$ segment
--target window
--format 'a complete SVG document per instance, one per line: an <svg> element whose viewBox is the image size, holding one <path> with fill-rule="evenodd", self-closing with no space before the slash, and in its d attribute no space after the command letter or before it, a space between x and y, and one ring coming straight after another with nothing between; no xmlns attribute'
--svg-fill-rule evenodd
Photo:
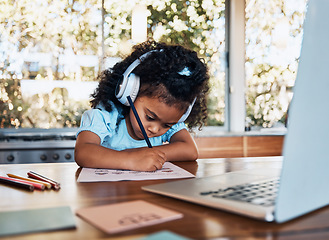
<svg viewBox="0 0 329 240"><path fill-rule="evenodd" d="M292 95L292 89L296 76L303 33L302 28L306 10L306 4L307 0L300 1L286 0L277 0L273 1L263 0L246 0L246 28L245 32L246 50L246 61L245 65L247 89L246 94L246 128L258 129L264 127L283 126L285 123L286 115Z"/></svg>
<svg viewBox="0 0 329 240"><path fill-rule="evenodd" d="M307 0L298 3L293 0L231 0L225 4L224 0L183 1L173 0L168 1L142 0L137 2L128 0L116 1L87 0L82 2L61 0L49 2L35 0L27 2L13 1L6 3L0 10L0 128L58 128L79 126L81 114L89 107L89 96L97 85L96 76L102 69L112 66L130 51L132 44L140 42L149 37L170 43L182 44L197 51L209 64L211 79L211 92L209 98L209 126L219 126L224 130L233 130L229 125L238 125L237 129L256 129L283 125L291 97L297 68L302 36L302 25L306 9ZM231 29L237 26L231 23L228 27L228 17L234 20L239 17L245 27L238 35L245 41L245 53L235 55L229 52L230 63L237 62L237 57L242 59L244 67L231 71L243 73L235 78L242 82L234 82L235 88L230 87L233 77L227 74L226 54L229 45L226 37L225 26ZM224 8L232 5L236 8L243 4L244 11L237 11L238 15L229 16L231 12ZM238 92L239 101L232 100L232 91ZM238 91L239 85L247 85ZM35 15L36 8L39 14ZM233 121L242 122L237 124Z"/></svg>
<svg viewBox="0 0 329 240"><path fill-rule="evenodd" d="M43 1L33 0L31 1L10 1L3 4L0 10L0 109L0 128L51 128L74 127L79 126L80 117L85 110L89 108L88 100L90 95L97 85L95 81L97 75L102 69L112 66L123 56L129 53L133 43L137 43L151 37L157 40L175 44L182 44L198 52L208 63L210 70L212 90L209 97L209 125L223 126L225 121L225 4L224 0L204 1L191 0L187 1L172 0L168 1L144 0L136 2L127 0L113 1L88 0L84 1Z"/></svg>

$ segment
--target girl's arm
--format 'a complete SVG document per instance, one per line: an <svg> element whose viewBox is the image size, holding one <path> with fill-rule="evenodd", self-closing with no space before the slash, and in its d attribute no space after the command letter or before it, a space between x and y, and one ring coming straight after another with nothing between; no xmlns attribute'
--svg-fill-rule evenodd
<svg viewBox="0 0 329 240"><path fill-rule="evenodd" d="M197 159L198 157L198 150L196 144L194 140L190 134L186 129L182 129L176 133L171 137L170 142L169 144L165 144L161 146L153 147L165 153L168 162L169 161L193 161Z"/></svg>
<svg viewBox="0 0 329 240"><path fill-rule="evenodd" d="M78 165L82 167L99 168L122 169L134 170L139 171L154 171L162 168L163 163L167 160L165 155L160 149L152 148L144 148L132 149L128 151L118 151L104 147L100 145L100 140L99 136L92 132L88 131L82 131L78 136L76 141L75 150L75 160Z"/></svg>

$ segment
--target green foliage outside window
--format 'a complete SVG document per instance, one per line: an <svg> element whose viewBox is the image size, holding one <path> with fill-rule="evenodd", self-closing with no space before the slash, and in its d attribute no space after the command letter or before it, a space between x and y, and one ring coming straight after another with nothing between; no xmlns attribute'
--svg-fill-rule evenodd
<svg viewBox="0 0 329 240"><path fill-rule="evenodd" d="M13 60L12 52L33 52L52 53L52 67L39 67L38 72L28 71L29 67L33 66L33 62L28 64L21 74L3 65L0 69L1 83L1 107L2 121L7 122L0 127L37 127L48 128L70 126L78 126L80 113L89 107L87 102L77 103L68 99L64 91L56 89L50 94L38 94L22 100L19 84L21 78L29 78L47 81L58 80L93 81L99 69L82 67L78 73L66 72L60 63L61 55L65 54L68 49L75 55L94 55L108 57L122 57L129 52L131 45L131 14L135 4L142 4L147 6L149 12L148 23L148 37L175 44L182 44L196 51L209 63L214 82L224 76L216 74L220 65L220 58L218 47L224 47L224 41L217 41L215 30L218 19L224 16L224 4L222 0L201 1L197 0L185 1L174 0L166 1L146 0L136 1L129 0L115 1L104 1L104 46L102 50L102 33L101 29L102 9L102 2L97 0L87 0L67 1L61 0L48 2L32 0L4 1L0 9L0 41L2 45L0 52L2 60L12 64ZM224 122L221 108L214 106L211 108L210 120L220 125ZM223 99L224 89L214 93L213 104L218 104ZM10 84L15 77L15 89L4 88L6 84ZM159 28L164 29L163 33L159 35ZM9 73L12 78L3 77ZM9 98L4 100L4 94ZM21 110L17 112L18 105ZM218 86L218 82L212 85Z"/></svg>
<svg viewBox="0 0 329 240"><path fill-rule="evenodd" d="M6 79L0 79L0 128L6 128L16 126L14 127L19 127L22 118L24 113L24 104L21 98L19 80L12 78Z"/></svg>
<svg viewBox="0 0 329 240"><path fill-rule="evenodd" d="M78 83L84 81L93 81L101 68L83 67L77 72L65 70L60 63L61 56L69 50L76 55L95 55L100 57L123 57L129 52L132 45L131 36L131 13L135 5L140 4L148 7L148 37L174 44L181 44L194 50L208 63L210 70L212 90L209 97L209 118L208 125L223 125L224 121L225 74L221 61L224 57L224 40L222 32L224 29L224 0L192 0L188 1L170 0L161 1L155 0L138 0L104 1L104 38L102 38L102 0L51 1L21 0L18 1L2 1L0 9L0 127L40 127L47 128L71 126L78 126L81 113L89 107L88 103L69 99L65 89L54 89L51 94L37 94L27 99L22 98L20 84L22 78L34 78L28 68L32 63L20 73L14 67L13 59L16 53L32 52L51 53L51 66L41 66L35 74L35 79L44 81L59 80L73 80ZM246 83L247 123L253 126L269 127L284 117L289 99L277 101L278 97L291 98L290 90L293 85L297 67L297 58L287 64L272 63L268 58L275 43L274 38L275 26L280 19L286 18L290 27L289 34L290 38L300 37L305 7L289 11L286 2L296 2L285 0L260 0L254 1L246 0Z"/></svg>
<svg viewBox="0 0 329 240"><path fill-rule="evenodd" d="M280 121L285 125L285 120L291 98L293 94L292 88L296 77L299 56L302 37L302 26L305 14L307 0L298 1L282 0L274 0L270 1L264 0L246 0L246 84L247 88L246 95L247 116L246 123L247 126L263 127L271 127Z"/></svg>

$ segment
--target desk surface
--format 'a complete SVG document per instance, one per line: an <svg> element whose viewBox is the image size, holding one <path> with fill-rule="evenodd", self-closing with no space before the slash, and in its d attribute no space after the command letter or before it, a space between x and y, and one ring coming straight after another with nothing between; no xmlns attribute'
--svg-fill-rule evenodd
<svg viewBox="0 0 329 240"><path fill-rule="evenodd" d="M79 218L75 216L77 228L72 230L68 230L13 236L7 239L76 239L133 239L163 230L168 230L186 237L194 239L268 239L329 239L329 206L284 224L267 223L198 205L142 191L141 186L176 180L157 180L87 183L78 183L76 179L81 169L74 163L48 163L40 164L0 165L0 175L11 173L24 176L30 170L41 173L60 182L62 187L60 191L39 191L29 192L8 187L0 184L0 211L27 209L68 205L74 211L82 207L101 205L141 199L160 206L175 210L184 214L182 219L172 221L125 232L120 234L110 235L104 233ZM195 162L178 162L177 165L200 177L208 176L250 168L281 167L281 157L267 157L265 158L236 158L200 159Z"/></svg>

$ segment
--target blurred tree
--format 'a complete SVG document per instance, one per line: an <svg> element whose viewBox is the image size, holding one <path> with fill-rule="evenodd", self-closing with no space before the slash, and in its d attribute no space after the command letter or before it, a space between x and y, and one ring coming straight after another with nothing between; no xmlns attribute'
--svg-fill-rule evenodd
<svg viewBox="0 0 329 240"><path fill-rule="evenodd" d="M247 120L248 126L272 127L277 121L284 121L285 115L288 109L288 106L291 100L292 94L292 86L287 80L295 80L296 71L285 66L273 66L266 64L258 64L253 73L253 77L248 82L248 94L246 95L247 101Z"/></svg>
<svg viewBox="0 0 329 240"><path fill-rule="evenodd" d="M296 76L302 38L302 26L305 14L307 0L298 1L284 0L246 0L246 82L247 90L246 94L247 114L246 123L247 127L253 126L262 127L271 127L279 121L284 121L285 117L292 95L292 89Z"/></svg>
<svg viewBox="0 0 329 240"><path fill-rule="evenodd" d="M52 128L71 127L75 127L80 125L80 119L83 112L85 111L88 104L87 99L85 102L81 101L75 101L68 98L68 93L67 89L63 88L54 88L50 94L36 94L31 97L26 99L27 102L32 103L39 103L37 104L31 104L27 110L25 116L29 116L29 121L25 123L25 127L44 128ZM44 107L40 108L38 105L41 103Z"/></svg>
<svg viewBox="0 0 329 240"><path fill-rule="evenodd" d="M99 28L100 22L100 2L96 0L78 0L68 1L60 0L56 1L18 0L5 0L0 2L0 93L0 127L43 127L48 128L70 126L78 126L81 114L88 106L88 102L78 103L72 100L66 102L46 100L48 96L37 95L29 99L23 99L20 90L20 82L23 72L22 57L34 52L52 53L52 68L48 69L40 68L37 78L41 80L64 79L73 80L78 77L71 74L66 75L61 69L60 56L69 51L78 55L97 55L100 50ZM94 80L95 74L85 71L87 75ZM54 93L53 97L66 98L62 94Z"/></svg>
<svg viewBox="0 0 329 240"><path fill-rule="evenodd" d="M68 80L93 80L95 75L89 67L82 68L79 74L63 70L61 59L62 54L93 55L111 57L122 57L129 53L132 45L131 36L131 13L137 4L147 6L148 22L148 37L174 44L181 44L194 50L205 59L210 69L212 90L209 97L209 125L222 125L225 120L224 112L225 80L224 62L225 32L224 0L191 0L187 1L173 0L128 0L112 1L90 0L63 0L49 1L27 0L3 0L0 4L0 55L1 103L2 113L23 108L17 112L11 112L13 117L3 114L0 120L7 123L17 120L21 123L11 126L40 126L38 115L27 111L36 105L34 101L39 101L39 107L49 114L50 118L46 118L46 127L63 126L74 126L79 123L75 116L80 111L73 107L75 103L66 105L65 94L53 93L61 97L63 101L54 101L45 99L41 95L23 102L19 91L19 80L23 76L17 70L23 60L17 57L18 53L28 54L32 52L52 53L52 69L46 69L41 67L36 79L45 80L59 79ZM293 85L300 49L293 53L287 51L287 44L298 43L301 39L306 0L299 2L291 0L246 0L246 77L248 89L246 93L248 122L253 125L268 127L283 116L288 104L276 101L277 97L288 93L283 93ZM281 33L286 33L284 25L290 25L287 38ZM280 56L276 62L271 61L270 56ZM276 26L283 22L281 30ZM102 24L102 13L106 21ZM102 36L102 26L104 27L104 36ZM8 77L8 71L12 74ZM5 61L10 65L5 65Z"/></svg>
<svg viewBox="0 0 329 240"><path fill-rule="evenodd" d="M132 45L131 38L132 10L138 3L147 6L149 11L148 26L148 36L157 40L177 44L182 44L198 52L210 65L210 74L213 78L212 86L222 88L219 90L215 90L211 93L213 97L210 118L212 122L221 125L223 121L224 76L219 69L221 63L219 47L224 49L224 0L196 0L186 1L170 0L166 1L148 0L140 0L104 1L104 11L104 44L106 48L102 49L102 0L62 0L52 1L22 0L16 1L6 0L1 3L0 12L0 41L2 45L2 55L6 55L13 67L15 65L12 53L26 53L35 52L52 53L53 69L47 69L41 68L36 77L38 80L65 79L72 80L80 77L63 72L60 60L61 55L72 52L78 55L93 55L102 56L104 51L106 57L123 56L129 52ZM56 127L60 121L63 127L71 118L63 117L61 111L66 111L60 105L39 94L30 99L26 99L30 106L24 115L20 115L22 122L25 118L25 126L38 127ZM94 74L90 73L88 67L80 69L85 78L93 78ZM72 125L76 125L75 114L68 114L72 119ZM43 113L30 115L33 108L34 113L42 111ZM42 117L46 112L50 117ZM52 107L55 103L57 111ZM38 111L34 106L40 107ZM45 124L39 123L45 120ZM4 47L5 43L9 48Z"/></svg>
<svg viewBox="0 0 329 240"><path fill-rule="evenodd" d="M25 111L25 105L22 99L20 88L20 82L15 74L6 70L8 65L6 60L0 67L0 72L2 73L0 76L0 128L16 128L20 127L23 117L22 117Z"/></svg>

